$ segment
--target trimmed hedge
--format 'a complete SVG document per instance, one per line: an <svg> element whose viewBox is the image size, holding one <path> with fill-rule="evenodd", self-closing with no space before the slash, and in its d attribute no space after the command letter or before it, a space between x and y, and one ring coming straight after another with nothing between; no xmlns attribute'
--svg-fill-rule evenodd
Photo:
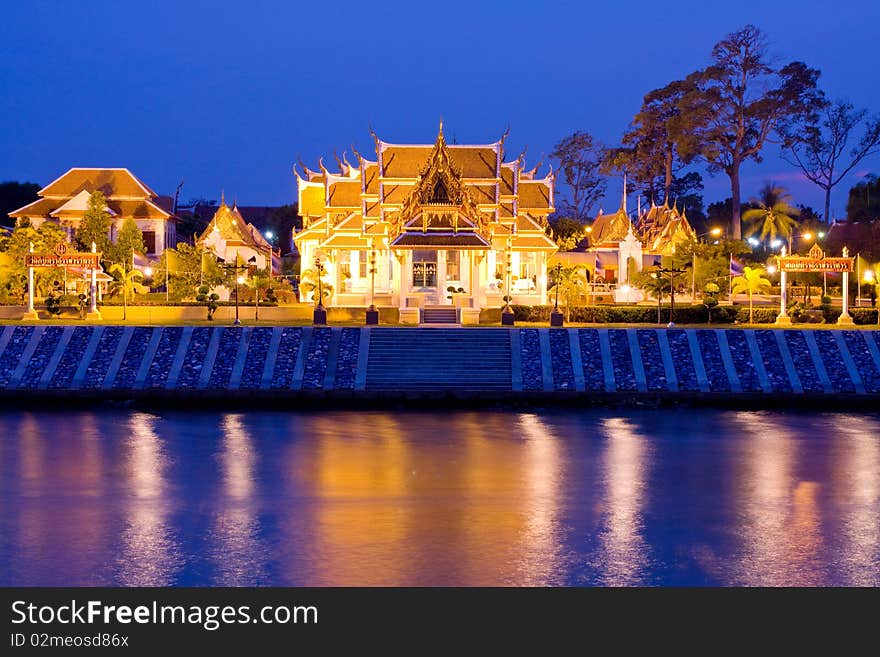
<svg viewBox="0 0 880 657"><path fill-rule="evenodd" d="M572 306L568 322L580 323L657 324L657 306L603 306ZM716 306L712 312L712 324L749 324L749 309L747 305L736 305L732 306ZM533 306L511 305L517 322L549 323L552 306L546 305ZM676 305L674 321L678 324L708 324L708 311L704 305ZM753 309L753 324L775 324L779 309L775 307L760 306ZM877 310L872 308L851 308L850 312L856 325L864 325L877 323ZM826 324L836 323L841 311L837 309L824 312ZM670 311L668 305L661 308L661 323L668 323Z"/></svg>
<svg viewBox="0 0 880 657"><path fill-rule="evenodd" d="M652 306L614 306L602 305L572 307L569 321L577 323L634 323L657 324L657 308ZM701 304L676 306L675 313L675 323L690 324L704 324L708 322L708 309ZM529 322L548 322L552 306L532 306L512 305L516 321ZM741 309L737 307L722 306L712 309L712 322L722 324L733 323ZM669 323L670 308L665 305L661 310L661 323Z"/></svg>

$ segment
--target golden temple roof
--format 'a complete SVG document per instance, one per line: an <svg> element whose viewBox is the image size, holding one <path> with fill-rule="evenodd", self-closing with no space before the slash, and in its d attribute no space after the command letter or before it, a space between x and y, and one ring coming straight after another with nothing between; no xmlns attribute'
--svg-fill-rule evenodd
<svg viewBox="0 0 880 657"><path fill-rule="evenodd" d="M592 225L592 230L589 235L588 241L590 246L593 247L623 241L633 226L624 207L621 207L618 211L612 214L603 214L601 210Z"/></svg>

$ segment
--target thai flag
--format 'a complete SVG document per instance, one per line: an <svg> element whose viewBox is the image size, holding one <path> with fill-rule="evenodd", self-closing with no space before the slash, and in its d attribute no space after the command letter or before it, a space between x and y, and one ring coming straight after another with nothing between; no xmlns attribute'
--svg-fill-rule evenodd
<svg viewBox="0 0 880 657"><path fill-rule="evenodd" d="M744 263L736 258L731 254L730 257L730 266L729 268L730 276L739 276L743 275Z"/></svg>
<svg viewBox="0 0 880 657"><path fill-rule="evenodd" d="M605 271L603 266L598 256L595 262L595 271L594 276L596 280L600 280L605 278Z"/></svg>
<svg viewBox="0 0 880 657"><path fill-rule="evenodd" d="M280 255L277 255L273 250L271 257L271 271L273 274L281 272L281 267L282 263Z"/></svg>

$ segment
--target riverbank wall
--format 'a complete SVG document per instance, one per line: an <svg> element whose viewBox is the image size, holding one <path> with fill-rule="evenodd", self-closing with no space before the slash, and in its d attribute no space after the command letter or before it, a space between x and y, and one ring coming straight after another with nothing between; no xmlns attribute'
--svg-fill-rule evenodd
<svg viewBox="0 0 880 657"><path fill-rule="evenodd" d="M132 401L183 406L204 403L234 406L268 404L295 409L327 404L337 406L446 400L477 405L488 402L536 404L554 403L593 404L693 403L752 407L789 405L835 407L842 404L873 408L880 399L880 330L803 329L547 328L242 327L167 326L161 327L65 325L49 324L0 327L0 403L7 405L44 400L61 404Z"/></svg>

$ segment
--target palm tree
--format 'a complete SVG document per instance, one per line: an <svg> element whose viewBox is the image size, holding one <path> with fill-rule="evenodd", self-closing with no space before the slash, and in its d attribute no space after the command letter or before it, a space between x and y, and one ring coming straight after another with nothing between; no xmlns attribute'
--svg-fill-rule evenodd
<svg viewBox="0 0 880 657"><path fill-rule="evenodd" d="M549 291L549 295L555 295L557 285L558 287L559 295L562 299L566 309L566 321L570 320L570 310L573 305L577 305L578 300L582 297L589 294L590 290L587 279L582 268L574 267L567 267L560 270L554 285Z"/></svg>
<svg viewBox="0 0 880 657"><path fill-rule="evenodd" d="M318 304L317 293L319 287L318 282L318 276L315 270L311 269L302 270L299 287L307 293L313 293L313 299L316 305ZM324 274L321 278L321 282L322 294L324 298L321 302L331 297L333 292L333 287L329 282L327 278L327 272L324 268Z"/></svg>
<svg viewBox="0 0 880 657"><path fill-rule="evenodd" d="M127 299L129 294L134 294L134 292L141 288L136 279L142 280L143 276L142 272L136 269L128 270L122 263L113 263L109 269L110 273L119 276L110 285L112 294L118 294L121 290L123 297L123 320L127 320Z"/></svg>
<svg viewBox="0 0 880 657"><path fill-rule="evenodd" d="M797 218L800 214L799 210L791 205L792 196L783 188L768 181L760 191L760 197L751 201L759 207L745 211L743 215L743 220L753 225L749 227L748 236L760 232L759 237L762 241L769 236L771 242L778 236L788 239L790 252L792 235L797 224Z"/></svg>
<svg viewBox="0 0 880 657"><path fill-rule="evenodd" d="M247 285L254 290L255 300L255 312L254 319L258 321L259 303L261 291L270 287L271 283L271 278L265 270L256 270L247 281Z"/></svg>
<svg viewBox="0 0 880 657"><path fill-rule="evenodd" d="M651 296L657 299L658 303L657 312L657 320L658 324L662 323L661 316L661 306L663 297L667 294L671 292L671 279L656 272L645 270L636 275L633 280L636 285Z"/></svg>
<svg viewBox="0 0 880 657"><path fill-rule="evenodd" d="M749 298L749 324L753 324L753 293L760 293L769 289L772 283L767 279L762 277L764 270L760 268L745 267L743 271L743 275L735 277L732 282L732 294L739 294L747 291Z"/></svg>

